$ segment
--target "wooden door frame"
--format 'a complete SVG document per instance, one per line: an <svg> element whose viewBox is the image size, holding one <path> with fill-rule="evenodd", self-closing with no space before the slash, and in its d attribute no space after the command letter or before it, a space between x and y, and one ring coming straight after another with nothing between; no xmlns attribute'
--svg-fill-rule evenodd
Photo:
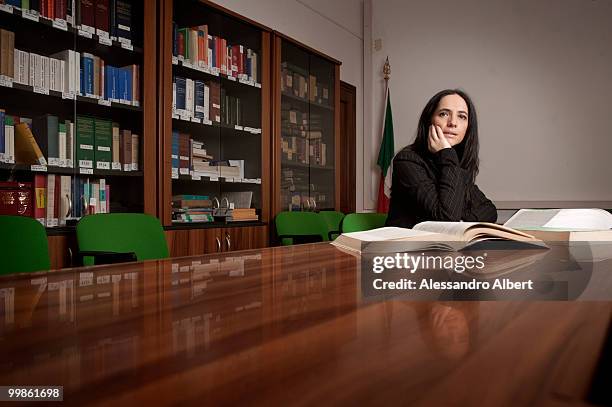
<svg viewBox="0 0 612 407"><path fill-rule="evenodd" d="M341 138L338 147L342 146L342 151L339 151L338 169L339 177L338 188L340 196L339 201L336 206L342 211L346 213L356 212L356 197L355 193L356 189L356 87L340 80L340 105L347 102L348 108L349 121L348 136L348 144ZM343 125L339 106L340 129ZM338 131L340 137L342 137L341 131Z"/></svg>

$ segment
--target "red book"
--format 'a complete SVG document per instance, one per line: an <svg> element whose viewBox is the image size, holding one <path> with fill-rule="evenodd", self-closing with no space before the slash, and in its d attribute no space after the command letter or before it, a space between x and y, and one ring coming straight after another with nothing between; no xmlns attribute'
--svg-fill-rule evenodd
<svg viewBox="0 0 612 407"><path fill-rule="evenodd" d="M19 215L31 217L32 215L32 184L10 181L8 182L0 182L0 215Z"/></svg>
<svg viewBox="0 0 612 407"><path fill-rule="evenodd" d="M55 188L54 201L53 206L54 204L53 218L59 219L60 207L61 186L60 181L62 176L56 175L55 180Z"/></svg>
<svg viewBox="0 0 612 407"><path fill-rule="evenodd" d="M56 0L47 0L47 17L51 19L54 19L55 17L55 4Z"/></svg>
<svg viewBox="0 0 612 407"><path fill-rule="evenodd" d="M40 0L40 4L39 7L40 7L39 11L40 15L45 16L46 16L47 12L47 4L48 0Z"/></svg>
<svg viewBox="0 0 612 407"><path fill-rule="evenodd" d="M104 31L108 33L109 31L109 0L96 0L95 9L95 28Z"/></svg>
<svg viewBox="0 0 612 407"><path fill-rule="evenodd" d="M178 55L184 57L185 55L185 42L184 33L182 32L178 32Z"/></svg>
<svg viewBox="0 0 612 407"><path fill-rule="evenodd" d="M215 36L214 38L215 54L215 65L219 70L221 67L221 63L220 65L221 57L221 41L219 37Z"/></svg>
<svg viewBox="0 0 612 407"><path fill-rule="evenodd" d="M46 176L43 174L36 174L34 178L34 218L39 219L45 219L46 215Z"/></svg>
<svg viewBox="0 0 612 407"><path fill-rule="evenodd" d="M67 10L67 5L66 0L54 0L55 2L55 10L54 12L55 18L66 20Z"/></svg>
<svg viewBox="0 0 612 407"><path fill-rule="evenodd" d="M81 16L80 23L81 25L85 25L91 27L95 27L95 11L94 0L76 0L80 2L80 18Z"/></svg>
<svg viewBox="0 0 612 407"><path fill-rule="evenodd" d="M243 74L242 65L242 59L243 57L242 46L238 45L233 45L232 48L232 66L236 66L237 70L235 71L239 74Z"/></svg>

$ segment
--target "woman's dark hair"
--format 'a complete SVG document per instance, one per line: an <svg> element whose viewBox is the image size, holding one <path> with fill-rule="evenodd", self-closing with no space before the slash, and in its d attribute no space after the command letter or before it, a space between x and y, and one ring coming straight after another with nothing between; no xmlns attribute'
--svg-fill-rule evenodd
<svg viewBox="0 0 612 407"><path fill-rule="evenodd" d="M475 107L471 99L464 91L457 89L447 89L439 92L431 98L424 108L419 119L416 138L411 147L414 151L422 153L428 153L428 143L429 127L432 121L432 117L436 110L441 99L446 96L456 94L463 98L467 105L468 109L468 125L465 136L462 142L454 147L457 152L460 163L460 167L466 170L470 175L471 182L474 183L479 169L479 161L478 156L479 146L477 116Z"/></svg>

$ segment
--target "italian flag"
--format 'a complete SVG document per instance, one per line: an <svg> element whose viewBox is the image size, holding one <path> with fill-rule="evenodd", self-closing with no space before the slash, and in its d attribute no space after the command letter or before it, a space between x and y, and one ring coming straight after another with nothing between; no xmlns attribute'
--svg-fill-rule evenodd
<svg viewBox="0 0 612 407"><path fill-rule="evenodd" d="M391 178L392 170L391 166L395 151L393 128L392 113L390 98L390 93L387 86L386 93L386 106L383 121L383 130L381 143L377 163L381 170L381 174L378 191L377 210L378 213L387 213L389 209L389 205L391 193Z"/></svg>

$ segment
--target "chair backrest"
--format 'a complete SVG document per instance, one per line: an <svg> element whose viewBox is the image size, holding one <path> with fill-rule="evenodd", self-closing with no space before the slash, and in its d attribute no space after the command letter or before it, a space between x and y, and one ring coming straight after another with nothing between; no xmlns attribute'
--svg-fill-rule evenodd
<svg viewBox="0 0 612 407"><path fill-rule="evenodd" d="M318 213L324 220L326 222L329 240L335 239L341 232L341 222L345 215L341 212L337 211L322 211Z"/></svg>
<svg viewBox="0 0 612 407"><path fill-rule="evenodd" d="M345 216L342 222L342 232L345 233L352 232L369 230L385 226L387 214L381 213L352 213Z"/></svg>
<svg viewBox="0 0 612 407"><path fill-rule="evenodd" d="M0 274L20 273L47 270L51 267L48 249L47 235L44 227L36 220L32 218L23 216L0 216Z"/></svg>
<svg viewBox="0 0 612 407"><path fill-rule="evenodd" d="M288 211L277 214L275 221L277 233L283 245L290 245L298 242L328 241L327 227L323 218L316 213L312 212L291 212Z"/></svg>
<svg viewBox="0 0 612 407"><path fill-rule="evenodd" d="M131 252L135 254L138 261L167 258L169 254L164 232L159 219L150 215L134 213L113 213L109 214L98 214L85 216L77 224L76 231L79 250L84 252L93 251L125 253ZM93 259L87 256L84 260L84 264L89 265L93 264Z"/></svg>

